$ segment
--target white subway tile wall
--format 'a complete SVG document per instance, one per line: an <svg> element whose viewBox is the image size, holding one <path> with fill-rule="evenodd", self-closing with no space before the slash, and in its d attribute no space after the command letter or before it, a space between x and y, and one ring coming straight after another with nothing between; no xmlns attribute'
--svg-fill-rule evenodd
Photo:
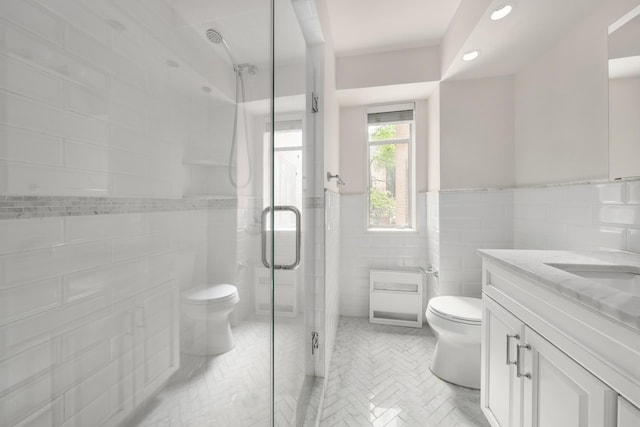
<svg viewBox="0 0 640 427"><path fill-rule="evenodd" d="M198 160L213 162L228 158L230 128L229 119L234 107L230 100L234 85L234 72L203 37L197 37L188 26L175 25L180 19L168 6L158 3L148 7L128 2L100 2L93 0L67 0L54 2L30 0L18 2L0 2L0 111L0 192L9 195L180 197L192 167L183 165L184 153L197 150ZM213 88L211 94L200 91L202 85ZM220 180L218 191L227 190L225 182ZM178 68L167 66L167 60L176 61ZM198 188L201 182L192 180L187 184Z"/></svg>
<svg viewBox="0 0 640 427"><path fill-rule="evenodd" d="M341 249L340 268L340 314L345 316L368 317L369 309L369 270L373 268L413 267L427 266L428 262L427 215L425 211L425 204L426 195L420 194L417 199L417 208L418 227L417 231L366 231L366 195L340 195L340 245Z"/></svg>
<svg viewBox="0 0 640 427"><path fill-rule="evenodd" d="M0 1L0 403L1 425L115 425L161 385L179 364L178 297L180 289L207 282L208 208L235 212L236 201L182 200L182 194L228 192L226 180L210 180L211 173L194 174L184 154L196 151L200 161L217 162L228 157L230 133L229 115L233 113L234 72L203 37L198 37L163 3L89 0L25 1ZM189 257L195 258L194 278L186 271ZM200 90L201 86L212 87L211 94Z"/></svg>
<svg viewBox="0 0 640 427"><path fill-rule="evenodd" d="M91 426L106 420L118 421L155 387L151 374L166 378L177 366L177 312L170 306L178 303L177 292L193 283L178 283L186 276L181 270L183 253L196 258L196 283L206 284L206 248L207 210L162 212L8 220L0 221L0 239L3 243L0 258L0 408L5 423L12 425L28 416L47 417L55 426L75 419ZM114 396L109 393L119 390L125 393ZM165 314L157 318L158 309Z"/></svg>
<svg viewBox="0 0 640 427"><path fill-rule="evenodd" d="M640 180L617 182L518 189L514 190L514 247L520 249L581 249L585 250L614 249L640 252L639 234L640 230Z"/></svg>
<svg viewBox="0 0 640 427"><path fill-rule="evenodd" d="M341 286L340 267L343 262L341 255L341 249L340 245L341 237L340 209L341 195L329 191L325 191L325 210L324 215L325 219L324 230L325 258L325 285L324 310L326 322L325 327L325 334L323 350L325 353L325 366L324 373L330 373L331 359L338 327L340 312L340 302Z"/></svg>
<svg viewBox="0 0 640 427"><path fill-rule="evenodd" d="M364 231L364 196L342 196L341 220L343 229L341 241L342 253L341 276L341 315L366 317L369 297L365 284L370 266L432 265L439 270L439 279L427 281L428 298L440 295L459 295L480 297L481 293L481 260L477 250L482 248L553 249L585 250L612 249L640 252L640 179L621 182L582 184L500 190L432 192L425 194L427 236L416 236L417 245L411 242L411 237L379 236Z"/></svg>
<svg viewBox="0 0 640 427"><path fill-rule="evenodd" d="M425 197L426 205L425 209L427 217L427 241L428 254L426 267L431 265L433 269L438 269L440 265L440 231L439 208L439 192L428 192ZM426 292L424 292L424 297L427 302L430 297L440 295L439 282L435 276L428 275L426 278Z"/></svg>
<svg viewBox="0 0 640 427"><path fill-rule="evenodd" d="M303 216L304 225L302 229L307 231L308 235L314 235L313 239L304 239L305 243L304 252L306 259L304 266L304 276L306 295L312 297L306 298L305 305L307 313L313 313L314 323L308 323L307 337L311 336L311 332L319 332L319 343L318 356L314 361L314 367L315 375L322 377L326 376L331 353L327 353L328 338L330 322L329 317L325 315L327 309L325 284L328 277L334 275L334 270L329 270L325 260L326 255L324 242L325 236L326 217L325 206L326 197L319 198L313 197L307 199ZM340 309L332 307L334 315ZM340 286L340 281L337 285L330 284L329 286ZM332 268L338 268L334 263Z"/></svg>
<svg viewBox="0 0 640 427"><path fill-rule="evenodd" d="M512 248L512 221L513 193L509 190L498 191L460 191L439 193L439 266L438 293L430 296L445 295L459 295L475 297L481 297L481 259L477 249L486 248Z"/></svg>

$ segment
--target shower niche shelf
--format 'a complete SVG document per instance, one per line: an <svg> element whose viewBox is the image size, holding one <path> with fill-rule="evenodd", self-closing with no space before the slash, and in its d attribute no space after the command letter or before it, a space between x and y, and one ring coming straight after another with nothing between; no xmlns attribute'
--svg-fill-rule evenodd
<svg viewBox="0 0 640 427"><path fill-rule="evenodd" d="M227 163L223 161L219 160L196 159L192 160L183 160L183 165L187 166L210 167L226 167Z"/></svg>

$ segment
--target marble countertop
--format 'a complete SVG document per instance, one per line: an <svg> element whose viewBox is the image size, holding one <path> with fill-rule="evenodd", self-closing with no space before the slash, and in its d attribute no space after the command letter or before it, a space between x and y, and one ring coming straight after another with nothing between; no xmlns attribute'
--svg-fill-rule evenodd
<svg viewBox="0 0 640 427"><path fill-rule="evenodd" d="M621 251L576 251L554 250L516 250L500 249L492 250L488 249L479 251L483 256L509 268L516 272L529 277L539 283L627 325L640 330L640 288L634 293L627 292L608 286L597 279L588 279L546 264L573 264L586 265L629 266L640 269L640 254Z"/></svg>

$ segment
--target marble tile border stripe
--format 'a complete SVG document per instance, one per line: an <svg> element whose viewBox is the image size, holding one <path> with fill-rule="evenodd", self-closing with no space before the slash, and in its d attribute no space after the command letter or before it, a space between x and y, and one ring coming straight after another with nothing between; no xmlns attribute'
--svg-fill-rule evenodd
<svg viewBox="0 0 640 427"><path fill-rule="evenodd" d="M133 198L99 197L44 196L43 196L0 195L0 220L7 219L21 219L47 217L117 214L148 212L179 211L206 209L235 209L237 205L237 199L228 197L216 198L211 197L201 198L168 199L162 198Z"/></svg>

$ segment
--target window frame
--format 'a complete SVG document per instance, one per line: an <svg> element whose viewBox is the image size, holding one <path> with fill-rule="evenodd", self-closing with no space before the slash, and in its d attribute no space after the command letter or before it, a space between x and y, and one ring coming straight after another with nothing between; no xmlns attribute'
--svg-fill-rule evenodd
<svg viewBox="0 0 640 427"><path fill-rule="evenodd" d="M414 102L409 103L385 105L371 106L366 109L365 116L365 150L366 172L365 180L366 184L365 225L366 232L379 233L405 233L418 232L418 227L416 219L417 204L416 185L416 168L415 164L416 152L416 107ZM409 206L408 223L407 227L381 227L372 225L370 215L371 175L370 152L371 147L377 145L386 145L390 142L403 143L408 142L408 204ZM413 110L413 118L410 120L404 120L386 121L377 124L380 125L389 125L410 123L410 137L406 138L390 140L379 140L371 141L369 138L369 126L376 125L369 122L369 114L399 111Z"/></svg>

